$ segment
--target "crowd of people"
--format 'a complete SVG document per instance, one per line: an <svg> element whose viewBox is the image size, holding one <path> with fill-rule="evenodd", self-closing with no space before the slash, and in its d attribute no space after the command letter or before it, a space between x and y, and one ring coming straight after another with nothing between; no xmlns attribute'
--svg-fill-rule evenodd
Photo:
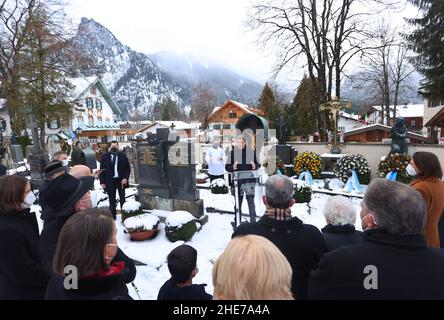
<svg viewBox="0 0 444 320"><path fill-rule="evenodd" d="M329 299L444 299L444 277L440 274L444 263L444 251L439 247L444 234L440 233L439 225L444 209L444 185L439 159L432 153L416 152L407 171L416 177L410 186L385 179L373 179L364 195L359 216L363 232L356 230L357 211L348 198L341 196L331 196L323 208L326 224L321 230L300 220L292 215L291 208L294 204L292 179L282 175L272 175L265 181L264 213L257 222L254 203L242 187L238 195L240 204L245 193L250 211L250 221L236 226L231 240L213 265L212 274L214 290L212 294L207 292L204 284L192 283L199 270L197 264L198 251L186 244L178 246L167 255L167 263L171 276L159 290L158 300L259 300L278 299L282 300ZM44 171L45 180L39 191L38 203L41 207L43 230L39 233L36 215L30 209L37 199L27 178L16 176L5 176L0 179L0 299L24 299L77 300L94 299L129 300L128 286L136 277L135 263L118 246L116 238L116 191L122 207L125 200L124 188L128 185L130 166L124 153L120 152L118 143L114 140L110 146L110 152L102 157L101 171L94 175L86 165L80 164L70 167L66 152L57 152ZM210 171L212 178L220 178L222 171L255 170L260 165L255 158L249 159L245 153L246 141L240 136L228 154L231 159L223 168L223 152L216 141L207 161L215 166ZM98 177L110 200L110 208L92 208L91 191ZM235 147L240 155L238 160Z"/></svg>

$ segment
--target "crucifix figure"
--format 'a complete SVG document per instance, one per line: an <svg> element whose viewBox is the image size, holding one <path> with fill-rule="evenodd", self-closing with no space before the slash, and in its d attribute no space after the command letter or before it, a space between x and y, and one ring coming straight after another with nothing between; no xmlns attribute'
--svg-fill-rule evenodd
<svg viewBox="0 0 444 320"><path fill-rule="evenodd" d="M338 120L339 112L342 108L346 108L347 109L351 108L351 103L349 102L342 103L339 99L338 97L335 97L330 101L326 103L320 105L320 111L324 111L328 110L332 113L334 129L333 134L333 140L332 142L333 146L338 145Z"/></svg>

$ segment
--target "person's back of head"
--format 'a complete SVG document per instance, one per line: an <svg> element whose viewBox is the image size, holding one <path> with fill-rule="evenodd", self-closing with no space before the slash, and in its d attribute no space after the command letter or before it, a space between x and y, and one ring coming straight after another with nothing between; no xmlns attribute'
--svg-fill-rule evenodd
<svg viewBox="0 0 444 320"><path fill-rule="evenodd" d="M254 235L247 235L232 239L214 265L213 270L213 279L214 291L213 296L215 300L288 300L293 299L291 292L292 269L288 261L279 249L270 241L265 238Z"/></svg>
<svg viewBox="0 0 444 320"><path fill-rule="evenodd" d="M413 154L412 160L418 170L417 175L420 178L438 178L442 180L443 174L440 162L438 158L434 153L421 151Z"/></svg>
<svg viewBox="0 0 444 320"><path fill-rule="evenodd" d="M23 202L25 197L26 190L26 186L29 185L28 180L24 177L13 175L0 177L0 214L12 214L21 211Z"/></svg>
<svg viewBox="0 0 444 320"><path fill-rule="evenodd" d="M176 284L181 284L185 283L190 280L195 276L196 272L197 255L197 251L192 247L188 245L181 245L172 250L168 255L167 260L169 270L172 277Z"/></svg>
<svg viewBox="0 0 444 320"><path fill-rule="evenodd" d="M356 210L352 202L348 199L342 196L333 196L328 199L323 209L323 213L327 223L337 226L345 225L349 224L354 226L356 219Z"/></svg>
<svg viewBox="0 0 444 320"><path fill-rule="evenodd" d="M401 183L392 181L385 179L374 179L370 184L364 196L362 206L361 217L363 229L379 228L390 234L402 236L407 235L417 235L424 234L424 230L426 221L426 206L423 197L419 192L408 186Z"/></svg>
<svg viewBox="0 0 444 320"><path fill-rule="evenodd" d="M84 165L75 165L69 170L69 174L78 179L82 178L83 177L87 177L92 176L91 171L91 170L88 166Z"/></svg>
<svg viewBox="0 0 444 320"><path fill-rule="evenodd" d="M117 248L115 242L115 224L111 213L109 209L101 208L94 208L81 211L70 217L64 225L61 231L58 241L53 264L53 269L56 274L63 276L65 267L70 265L76 267L79 278L90 276L109 269L109 264L113 257L112 251L116 254Z"/></svg>
<svg viewBox="0 0 444 320"><path fill-rule="evenodd" d="M273 175L268 178L265 184L265 201L267 206L271 208L276 208L285 209L289 208L294 204L293 193L293 183L288 177L284 176L277 175Z"/></svg>

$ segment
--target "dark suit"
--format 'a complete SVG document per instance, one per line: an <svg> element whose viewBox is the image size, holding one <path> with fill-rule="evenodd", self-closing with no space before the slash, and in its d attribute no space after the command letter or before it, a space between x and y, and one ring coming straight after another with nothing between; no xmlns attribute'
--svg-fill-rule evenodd
<svg viewBox="0 0 444 320"><path fill-rule="evenodd" d="M99 176L101 184L105 184L107 193L109 198L110 209L115 219L116 216L116 189L119 193L121 209L125 201L125 190L122 186L121 183L123 179L129 180L131 169L129 161L127 157L124 153L120 152L116 154L109 152L104 155L101 160L100 169L105 169ZM115 177L115 170L113 162L113 157L117 154L117 177Z"/></svg>

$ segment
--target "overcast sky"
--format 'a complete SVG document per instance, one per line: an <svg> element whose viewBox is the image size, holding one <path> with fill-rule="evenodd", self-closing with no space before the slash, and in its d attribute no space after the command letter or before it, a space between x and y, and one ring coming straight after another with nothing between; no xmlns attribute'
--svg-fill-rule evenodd
<svg viewBox="0 0 444 320"><path fill-rule="evenodd" d="M103 0L70 0L67 14L73 18L73 23L78 24L82 16L92 18L106 27L124 44L139 52L152 53L164 50L176 53L190 53L202 56L221 63L237 72L261 83L270 78L275 59L270 49L264 50L255 43L256 38L252 32L248 32L244 23L247 16L250 0ZM280 78L287 86L291 86L291 78L285 75ZM405 13L397 14L395 18L400 19ZM292 72L294 79L301 77ZM406 14L412 15L411 7Z"/></svg>

